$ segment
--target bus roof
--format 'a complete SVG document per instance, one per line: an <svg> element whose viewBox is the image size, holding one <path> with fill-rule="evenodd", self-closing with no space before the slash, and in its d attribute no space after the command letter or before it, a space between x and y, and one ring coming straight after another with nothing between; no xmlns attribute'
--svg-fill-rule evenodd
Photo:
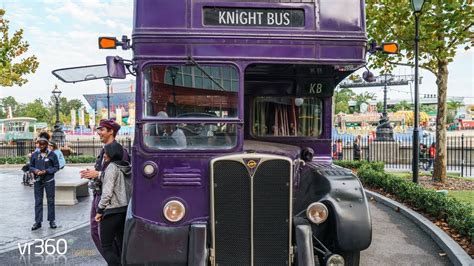
<svg viewBox="0 0 474 266"><path fill-rule="evenodd" d="M184 0L162 1L135 0L133 39L135 59L146 58L181 59L191 56L198 59L221 60L236 60L271 61L332 64L349 64L360 65L365 63L366 42L364 0L303 0L297 4L290 0L272 1L255 1L251 2L240 0L229 1L223 0L213 2L200 0Z"/></svg>

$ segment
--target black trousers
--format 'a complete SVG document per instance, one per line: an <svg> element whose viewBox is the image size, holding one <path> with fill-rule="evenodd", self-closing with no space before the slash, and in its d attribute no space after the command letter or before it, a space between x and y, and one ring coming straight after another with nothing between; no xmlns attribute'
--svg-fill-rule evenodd
<svg viewBox="0 0 474 266"><path fill-rule="evenodd" d="M121 248L123 241L124 227L126 214L124 211L123 213L107 214L100 223L99 230L100 228L100 239L104 258L109 265L121 265L121 252L114 248L114 240Z"/></svg>
<svg viewBox="0 0 474 266"><path fill-rule="evenodd" d="M51 222L51 221L55 221L55 180L48 182L34 182L34 186L35 208L35 223L41 223L43 219L43 199L44 191L46 191L46 196L48 208L48 216L47 220Z"/></svg>

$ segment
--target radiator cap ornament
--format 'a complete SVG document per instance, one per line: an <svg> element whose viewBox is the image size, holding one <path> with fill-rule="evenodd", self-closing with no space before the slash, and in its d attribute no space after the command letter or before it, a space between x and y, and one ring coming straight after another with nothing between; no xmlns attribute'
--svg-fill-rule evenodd
<svg viewBox="0 0 474 266"><path fill-rule="evenodd" d="M247 169L248 172L251 177L253 177L258 166L260 161L260 159L253 159L255 158L250 159L246 159L244 158L243 160Z"/></svg>

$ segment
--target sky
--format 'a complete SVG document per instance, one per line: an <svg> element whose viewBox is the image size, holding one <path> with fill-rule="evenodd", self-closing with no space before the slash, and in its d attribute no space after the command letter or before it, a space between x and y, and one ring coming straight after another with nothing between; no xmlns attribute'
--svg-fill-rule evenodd
<svg viewBox="0 0 474 266"><path fill-rule="evenodd" d="M40 65L36 73L25 76L30 81L22 86L0 87L0 97L13 96L19 102L26 103L38 98L48 101L56 83L62 92L62 96L72 99L79 99L86 103L83 94L100 93L106 93L105 83L101 80L70 84L64 83L52 75L51 71L55 69L94 64L104 64L106 55L118 55L128 59L132 57L132 51L112 50L98 50L98 36L114 36L120 39L123 34L131 37L132 27L133 0L5 0L0 0L0 7L6 10L5 18L10 21L10 34L21 28L24 32L24 38L30 45L27 55L37 55ZM466 103L474 103L474 53L473 49L466 51L459 49L453 63L449 64L448 96L455 96L466 97ZM420 89L420 95L436 93L435 75L420 68L420 76L424 77ZM411 101L412 86L397 86L389 88L388 99L405 99ZM359 88L353 90L358 93L365 91L376 93L378 101L383 99L382 88L375 87L367 89ZM414 74L413 68L405 67L399 67L393 74L403 75ZM363 69L356 73L362 73Z"/></svg>

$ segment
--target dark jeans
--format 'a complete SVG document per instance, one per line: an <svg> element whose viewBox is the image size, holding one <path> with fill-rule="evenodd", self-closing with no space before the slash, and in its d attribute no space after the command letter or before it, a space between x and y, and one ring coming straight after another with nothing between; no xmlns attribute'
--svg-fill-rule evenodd
<svg viewBox="0 0 474 266"><path fill-rule="evenodd" d="M43 182L39 181L34 183L35 210L35 223L41 223L43 219L43 201L44 191L46 191L46 196L48 208L48 218L47 220L51 222L55 220L55 180L48 182Z"/></svg>
<svg viewBox="0 0 474 266"><path fill-rule="evenodd" d="M104 255L101 247L101 243L99 233L99 224L95 221L96 211L99 202L101 198L101 195L99 194L94 193L93 199L90 212L90 226L91 236L96 247L99 252L103 257Z"/></svg>
<svg viewBox="0 0 474 266"><path fill-rule="evenodd" d="M433 166L434 158L430 158L427 166L425 170L427 171Z"/></svg>
<svg viewBox="0 0 474 266"><path fill-rule="evenodd" d="M126 213L122 213L110 214L104 216L103 220L100 223L100 237L103 254L104 258L109 265L121 265L121 252L117 252L117 250L114 246L114 240L121 246L123 242L123 238L125 221Z"/></svg>

